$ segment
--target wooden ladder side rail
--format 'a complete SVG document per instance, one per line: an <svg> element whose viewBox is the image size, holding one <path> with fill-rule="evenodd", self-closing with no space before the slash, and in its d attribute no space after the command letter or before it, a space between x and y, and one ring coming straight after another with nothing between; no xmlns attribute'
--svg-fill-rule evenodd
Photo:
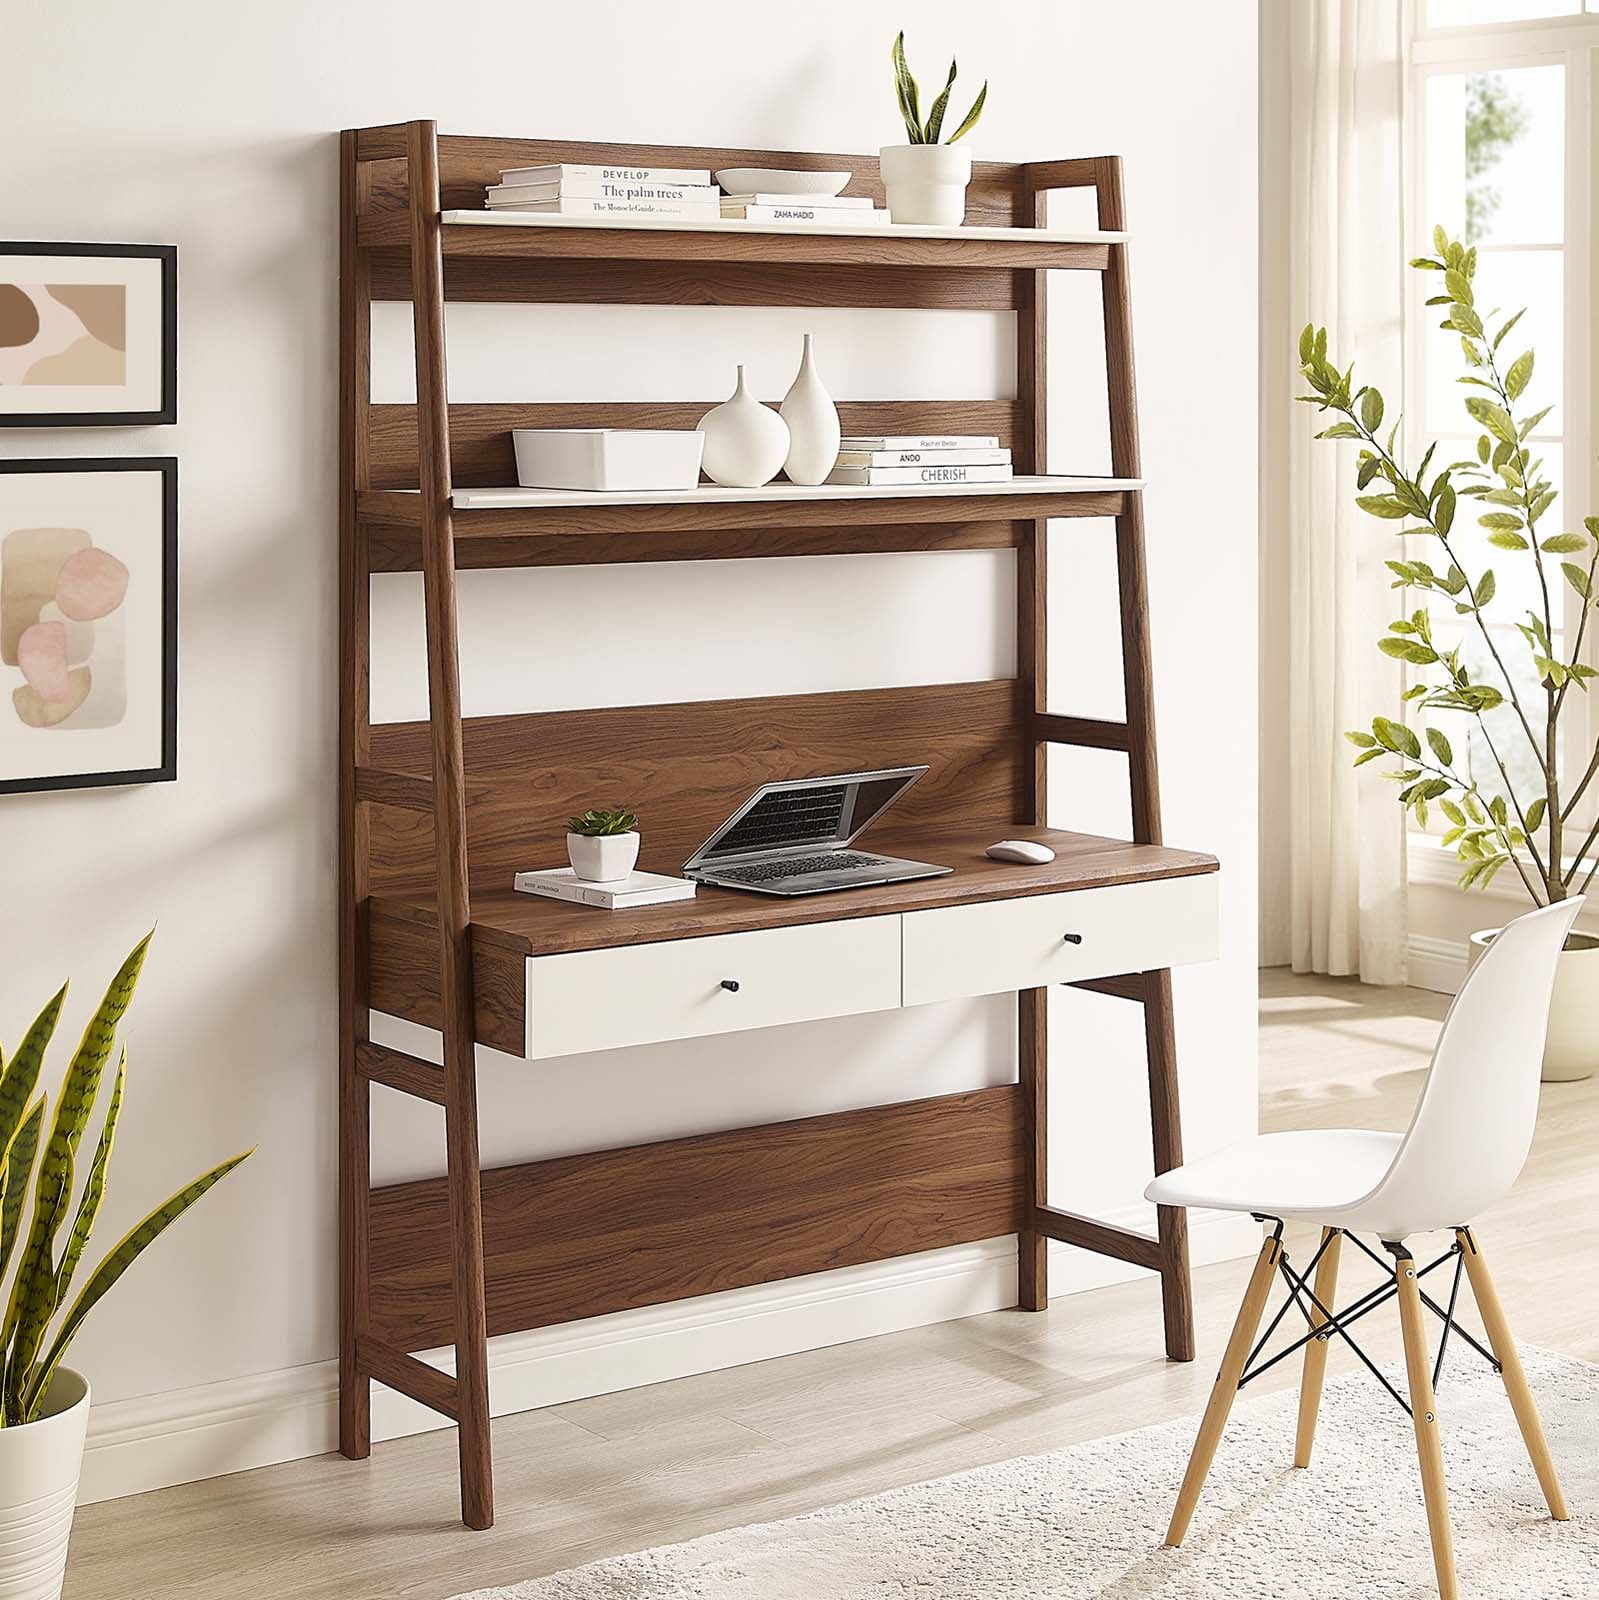
<svg viewBox="0 0 1599 1600"><path fill-rule="evenodd" d="M1031 638L1032 657L1027 656L1020 633L1018 676L1032 685L1033 770L1042 774L1047 744L1062 743L1127 752L1134 841L1162 843L1150 641L1142 490L1133 490L1115 524L1125 712L1123 724L1050 714L1043 690L1042 624ZM1109 264L1101 276L1113 475L1135 479L1141 476L1127 246L1123 240L1109 246ZM1130 986L1107 991L1139 999L1144 1008L1154 1166L1157 1174L1182 1164L1182 1145L1170 974L1162 969L1116 981ZM1042 225L1047 194L1055 189L1093 187L1102 230L1126 231L1124 169L1118 156L1025 164L1022 181L1033 198L1033 223ZM1166 1352L1172 1360L1189 1361L1195 1356L1186 1213L1176 1207L1157 1209L1157 1269L1161 1275ZM1031 401L1032 470L1045 470L1044 273L1034 272L1032 293L1019 319L1024 343L1019 392ZM1023 1033L1020 1054L1024 1072L1042 1080L1043 1017L1029 1019L1029 1008L1043 1009L1041 991L1023 1000ZM1039 612L1045 579L1043 523L1037 523L1035 559L1018 562L1018 585L1033 588L1026 607ZM1023 1234L1023 1254L1041 1250L1042 1226ZM1027 1098L1042 1118L1045 1096L1035 1087ZM1043 822L1043 776L1036 781L1037 821ZM1033 1188L1032 1204L1047 1214L1040 1188ZM1042 1133L1031 1140L1042 1161Z"/></svg>
<svg viewBox="0 0 1599 1600"><path fill-rule="evenodd" d="M369 813L358 792L358 772L368 763L370 750L369 685L370 572L357 518L357 498L370 484L370 273L366 255L357 242L358 218L365 195L366 170L358 156L358 131L341 133L339 614L340 684L338 814L338 951L339 1427L339 1450L353 1460L370 1454L370 1386L359 1355L366 1332L369 1283L370 1088L357 1063L367 1041L369 1012L365 909L369 893Z"/></svg>
<svg viewBox="0 0 1599 1600"><path fill-rule="evenodd" d="M456 1392L462 1519L469 1528L487 1529L493 1522L486 1307L476 1086L475 1027L453 530L437 130L432 120L407 124L408 204L413 295L424 602L427 644L440 963L444 1098L455 1311Z"/></svg>

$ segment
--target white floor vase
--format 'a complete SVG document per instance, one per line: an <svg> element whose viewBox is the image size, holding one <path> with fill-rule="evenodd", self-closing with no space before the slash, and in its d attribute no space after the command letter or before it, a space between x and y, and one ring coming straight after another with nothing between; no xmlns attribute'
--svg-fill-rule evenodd
<svg viewBox="0 0 1599 1600"><path fill-rule="evenodd" d="M808 1514L620 1557L459 1600L973 1600L1276 1600L1315 1595L1347 1600L1436 1600L1412 1430L1406 1418L1370 1376L1361 1370L1327 1385L1312 1469L1292 1467L1298 1393L1292 1389L1237 1405L1184 1548L1166 1549L1162 1539L1195 1432L1192 1418L908 1486ZM1475 1600L1592 1600L1599 1588L1599 1367L1524 1348L1522 1352L1574 1516L1566 1523L1549 1520L1499 1377L1466 1349L1454 1347L1438 1394L1462 1591Z"/></svg>
<svg viewBox="0 0 1599 1600"><path fill-rule="evenodd" d="M54 1381L44 1417L37 1422L0 1429L0 1596L7 1600L57 1600L61 1594L83 1456L89 1405L89 1385L79 1374L61 1368Z"/></svg>

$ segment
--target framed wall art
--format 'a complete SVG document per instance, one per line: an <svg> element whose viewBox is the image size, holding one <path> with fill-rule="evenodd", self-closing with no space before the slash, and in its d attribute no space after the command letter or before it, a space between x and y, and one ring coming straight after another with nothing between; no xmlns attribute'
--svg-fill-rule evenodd
<svg viewBox="0 0 1599 1600"><path fill-rule="evenodd" d="M177 465L175 457L0 461L0 794L175 780L177 746Z"/></svg>
<svg viewBox="0 0 1599 1600"><path fill-rule="evenodd" d="M104 426L174 423L177 413L177 247L164 245L33 242L0 244L0 427Z"/></svg>

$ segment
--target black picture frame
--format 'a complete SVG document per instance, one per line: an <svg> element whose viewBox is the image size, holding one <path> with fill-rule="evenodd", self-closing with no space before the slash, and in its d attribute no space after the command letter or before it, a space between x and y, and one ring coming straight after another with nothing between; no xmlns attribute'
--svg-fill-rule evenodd
<svg viewBox="0 0 1599 1600"><path fill-rule="evenodd" d="M0 257L30 255L124 259L153 259L161 261L161 404L158 410L110 412L0 413L0 427L41 428L64 427L106 427L174 424L177 420L178 335L177 330L177 245L44 241L0 242Z"/></svg>
<svg viewBox="0 0 1599 1600"><path fill-rule="evenodd" d="M178 686L178 460L171 456L93 458L0 459L0 477L25 474L108 472L160 472L162 479L162 625L161 762L153 768L9 779L0 776L0 795L171 782L177 780Z"/></svg>

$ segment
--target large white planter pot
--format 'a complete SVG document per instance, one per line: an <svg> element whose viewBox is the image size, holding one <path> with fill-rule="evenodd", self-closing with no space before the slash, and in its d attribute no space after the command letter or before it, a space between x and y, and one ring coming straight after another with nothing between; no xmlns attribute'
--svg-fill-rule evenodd
<svg viewBox="0 0 1599 1600"><path fill-rule="evenodd" d="M595 883L609 883L627 878L636 864L640 845L640 836L635 830L625 833L600 836L582 835L570 832L566 835L569 860L575 875L582 880Z"/></svg>
<svg viewBox="0 0 1599 1600"><path fill-rule="evenodd" d="M7 1600L60 1600L83 1455L89 1409L89 1384L79 1373L63 1368L57 1371L42 1417L37 1422L0 1429L0 1595Z"/></svg>
<svg viewBox="0 0 1599 1600"><path fill-rule="evenodd" d="M1572 932L1558 961L1542 1070L1543 1081L1562 1082L1586 1079L1599 1069L1599 936ZM1476 964L1499 929L1473 932L1468 946L1468 970Z"/></svg>
<svg viewBox="0 0 1599 1600"><path fill-rule="evenodd" d="M892 223L958 227L964 222L966 189L971 177L971 157L964 148L951 145L904 145L883 146L880 151L880 170Z"/></svg>

